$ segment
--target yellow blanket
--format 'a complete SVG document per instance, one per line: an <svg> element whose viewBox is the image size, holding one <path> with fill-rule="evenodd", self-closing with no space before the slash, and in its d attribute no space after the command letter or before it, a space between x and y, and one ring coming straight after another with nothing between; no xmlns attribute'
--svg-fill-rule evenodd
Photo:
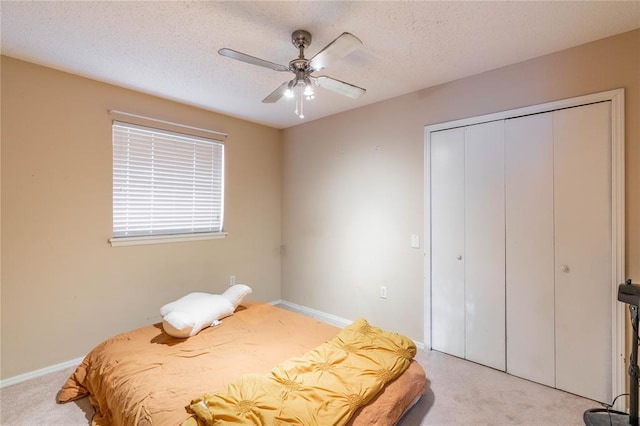
<svg viewBox="0 0 640 426"><path fill-rule="evenodd" d="M359 319L339 332L335 337L300 357L289 359L275 368L267 375L247 374L218 393L205 395L193 401L186 409L195 415L182 425L214 425L237 424L268 425L345 425L357 409L366 404L389 382L401 374L409 365L416 352L415 344L406 337L371 326L365 319Z"/></svg>

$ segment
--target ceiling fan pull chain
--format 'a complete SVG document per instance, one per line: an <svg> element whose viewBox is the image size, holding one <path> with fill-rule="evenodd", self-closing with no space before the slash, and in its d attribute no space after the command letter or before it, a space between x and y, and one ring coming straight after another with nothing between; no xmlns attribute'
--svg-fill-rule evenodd
<svg viewBox="0 0 640 426"><path fill-rule="evenodd" d="M304 85L299 85L299 96L298 96L300 104L300 109L299 118L302 119L304 118L303 105L303 101L304 95L303 91L304 89Z"/></svg>
<svg viewBox="0 0 640 426"><path fill-rule="evenodd" d="M298 94L294 92L295 102L296 107L295 109L295 113L299 118L302 114L302 100L300 96L298 96ZM295 86L294 89L295 91Z"/></svg>

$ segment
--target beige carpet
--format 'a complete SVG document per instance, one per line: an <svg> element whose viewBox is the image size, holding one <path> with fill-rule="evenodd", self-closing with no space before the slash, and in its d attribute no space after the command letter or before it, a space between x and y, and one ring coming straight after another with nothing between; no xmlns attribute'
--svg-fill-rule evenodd
<svg viewBox="0 0 640 426"><path fill-rule="evenodd" d="M417 358L426 370L429 381L424 397L400 421L400 426L429 425L553 425L582 425L582 414L586 409L599 406L592 401L511 376L492 369L437 352L419 351ZM68 369L4 388L0 390L0 424L4 426L35 426L40 425L85 426L89 424L92 412L87 399L60 405L55 402L56 393L73 369Z"/></svg>
<svg viewBox="0 0 640 426"><path fill-rule="evenodd" d="M419 351L417 359L427 371L428 385L426 391L422 398L405 416L399 424L403 426L424 425L527 425L535 426L552 425L584 425L582 417L585 410L596 407L601 407L599 403L509 375L505 373L435 351Z"/></svg>

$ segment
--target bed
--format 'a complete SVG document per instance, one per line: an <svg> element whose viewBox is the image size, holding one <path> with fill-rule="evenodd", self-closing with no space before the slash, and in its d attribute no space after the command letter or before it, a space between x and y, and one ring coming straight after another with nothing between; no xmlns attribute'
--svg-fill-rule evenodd
<svg viewBox="0 0 640 426"><path fill-rule="evenodd" d="M164 332L160 323L115 336L100 344L89 353L62 387L57 399L61 404L88 396L95 412L91 423L96 426L111 425L179 425L192 420L195 416L185 408L195 399L221 391L248 373L267 374L276 366L292 358L298 357L334 338L340 329L319 321L268 304L257 302L244 302L233 315L222 320L220 325L208 328L187 339L174 338ZM422 394L426 383L425 372L415 360L410 360L406 369L396 378L390 381L365 405L359 408L348 421L348 425L394 425Z"/></svg>

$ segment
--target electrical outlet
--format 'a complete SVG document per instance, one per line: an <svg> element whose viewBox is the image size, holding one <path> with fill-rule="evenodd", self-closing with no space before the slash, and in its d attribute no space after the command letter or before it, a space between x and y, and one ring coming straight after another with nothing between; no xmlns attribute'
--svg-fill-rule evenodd
<svg viewBox="0 0 640 426"><path fill-rule="evenodd" d="M386 299L387 297L387 287L385 286L381 286L380 289L380 298Z"/></svg>
<svg viewBox="0 0 640 426"><path fill-rule="evenodd" d="M234 275L230 275L229 280L229 285L230 287L235 285L236 283L236 276Z"/></svg>

